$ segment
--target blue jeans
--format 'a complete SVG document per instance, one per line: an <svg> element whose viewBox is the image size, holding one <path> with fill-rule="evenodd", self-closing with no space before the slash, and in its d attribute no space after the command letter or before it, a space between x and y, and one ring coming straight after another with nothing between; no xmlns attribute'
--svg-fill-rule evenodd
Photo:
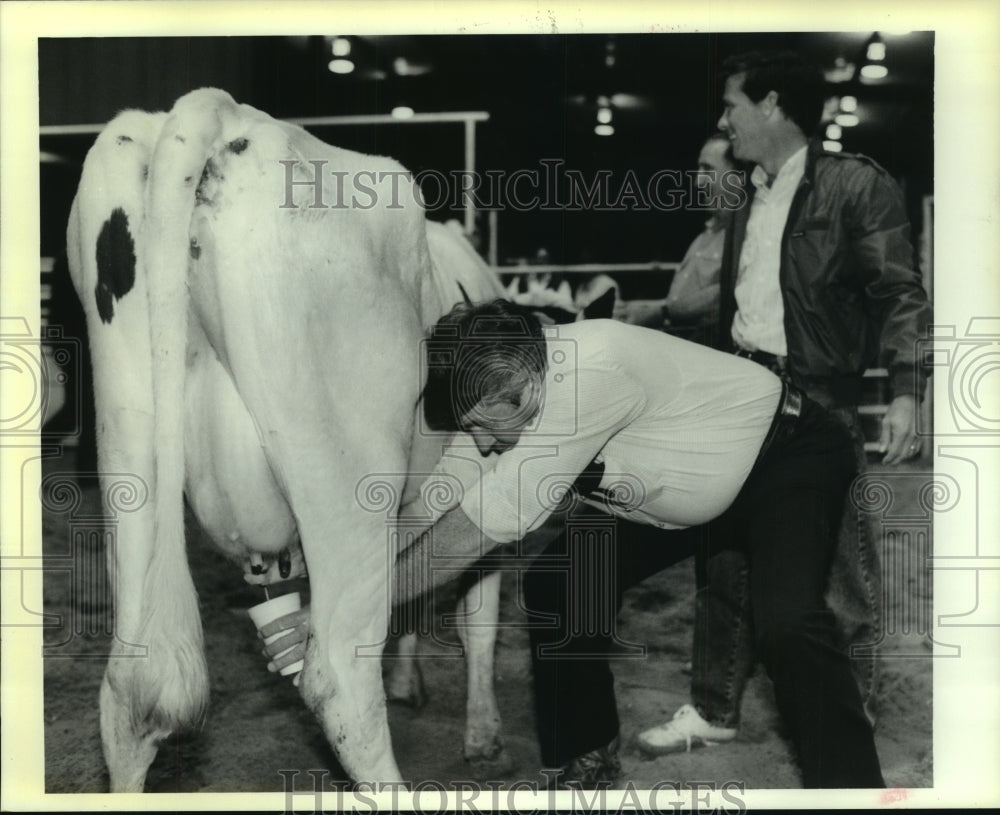
<svg viewBox="0 0 1000 815"><path fill-rule="evenodd" d="M696 555L695 568L696 579L695 620L692 655L691 701L706 720L724 727L738 727L742 694L758 659L755 651L746 555L738 551L701 551ZM849 499L845 504L825 597L835 617L841 646L849 653L851 669L860 690L865 711L871 722L875 719L879 671L875 653L882 631L881 568L876 535ZM866 468L864 438L856 408L828 407L828 412L842 422L851 434L859 473ZM811 398L822 404L825 400L822 393L810 393Z"/></svg>
<svg viewBox="0 0 1000 815"><path fill-rule="evenodd" d="M738 549L747 557L749 607L754 621L753 648L773 681L776 702L794 745L806 787L846 788L883 786L873 734L848 660L824 595L847 490L857 470L845 427L807 399L800 419L761 456L730 509L705 526L673 531L603 518L568 520L565 531L533 563L524 581L525 603L537 622L530 627L536 722L544 766L562 766L577 756L608 744L620 730L610 658L642 657L639 645L625 642L616 634L616 619L626 588L707 546Z"/></svg>

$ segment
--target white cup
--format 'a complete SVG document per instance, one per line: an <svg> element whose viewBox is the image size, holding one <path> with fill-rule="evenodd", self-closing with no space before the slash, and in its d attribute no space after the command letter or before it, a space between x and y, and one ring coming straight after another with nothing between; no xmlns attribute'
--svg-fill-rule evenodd
<svg viewBox="0 0 1000 815"><path fill-rule="evenodd" d="M258 630L268 623L301 608L301 597L299 592L290 592L256 605L248 609L248 613ZM303 667L303 660L299 660L280 669L280 674L284 676L300 672ZM287 634L290 629L285 629L264 639L265 644L269 644ZM273 657L276 659L291 650L290 648Z"/></svg>

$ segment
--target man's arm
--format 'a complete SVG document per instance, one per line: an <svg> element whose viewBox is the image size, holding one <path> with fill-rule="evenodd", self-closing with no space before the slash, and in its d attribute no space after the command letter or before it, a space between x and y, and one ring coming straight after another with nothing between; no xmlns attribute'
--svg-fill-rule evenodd
<svg viewBox="0 0 1000 815"><path fill-rule="evenodd" d="M704 284L693 271L687 278L675 281L666 300L667 313L672 320L679 319L689 322L717 319L720 299L720 285L717 278L713 283Z"/></svg>
<svg viewBox="0 0 1000 815"><path fill-rule="evenodd" d="M909 227L899 189L885 171L872 169L873 177L855 203L854 250L866 276L866 291L879 322L879 344L882 361L888 367L893 398L883 419L880 444L885 464L895 464L907 458L916 439L916 414L926 386L927 372L917 359L917 340L925 336L931 310L919 272L915 267L913 249L909 239Z"/></svg>
<svg viewBox="0 0 1000 815"><path fill-rule="evenodd" d="M721 246L722 234L705 232L699 235L691 245L671 285L665 303L669 320L689 323L718 321L720 295L720 261L709 266L708 258L699 258L698 252L711 249L717 244Z"/></svg>
<svg viewBox="0 0 1000 815"><path fill-rule="evenodd" d="M468 517L460 506L456 506L443 514L432 526L418 534L415 540L397 555L394 583L393 604L401 604L408 602L434 588L446 583L501 544L484 535ZM405 508L400 513L401 518L405 516Z"/></svg>

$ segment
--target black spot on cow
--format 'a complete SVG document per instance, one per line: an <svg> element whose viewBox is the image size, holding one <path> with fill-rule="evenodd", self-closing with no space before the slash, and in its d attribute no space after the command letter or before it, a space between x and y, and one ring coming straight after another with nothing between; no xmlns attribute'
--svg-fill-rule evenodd
<svg viewBox="0 0 1000 815"><path fill-rule="evenodd" d="M182 135L179 134L175 135L175 140L180 143L182 144L186 144L186 140Z"/></svg>
<svg viewBox="0 0 1000 815"><path fill-rule="evenodd" d="M114 315L114 301L119 300L133 288L135 281L135 267L136 263L134 243L128 227L128 217L121 208L115 208L103 225L96 241L96 260L98 272L98 281L94 291L99 314L103 322L110 323Z"/></svg>
<svg viewBox="0 0 1000 815"><path fill-rule="evenodd" d="M133 139L126 135L119 135L117 138L117 145L121 145L125 143L129 143L133 141Z"/></svg>
<svg viewBox="0 0 1000 815"><path fill-rule="evenodd" d="M211 204L213 200L213 195L214 187L209 188L214 179L222 179L223 177L219 170L218 166L213 159L209 159L204 166L196 191L196 201L200 204Z"/></svg>
<svg viewBox="0 0 1000 815"><path fill-rule="evenodd" d="M189 253L191 258L196 260L200 258L201 250L200 246L198 244L197 239L192 237L189 243Z"/></svg>
<svg viewBox="0 0 1000 815"><path fill-rule="evenodd" d="M241 138L234 140L227 145L228 149L233 153L240 154L245 151L248 146L248 140L245 138Z"/></svg>

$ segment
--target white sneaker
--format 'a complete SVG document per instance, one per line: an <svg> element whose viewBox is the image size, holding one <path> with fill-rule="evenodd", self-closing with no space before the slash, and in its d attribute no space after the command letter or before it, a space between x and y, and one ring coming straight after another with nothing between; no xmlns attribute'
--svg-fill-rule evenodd
<svg viewBox="0 0 1000 815"><path fill-rule="evenodd" d="M736 729L717 727L705 721L693 706L686 704L679 708L671 721L643 732L637 738L640 749L649 754L658 755L685 750L689 752L693 746L711 746L720 742L727 742L733 740L737 733Z"/></svg>

